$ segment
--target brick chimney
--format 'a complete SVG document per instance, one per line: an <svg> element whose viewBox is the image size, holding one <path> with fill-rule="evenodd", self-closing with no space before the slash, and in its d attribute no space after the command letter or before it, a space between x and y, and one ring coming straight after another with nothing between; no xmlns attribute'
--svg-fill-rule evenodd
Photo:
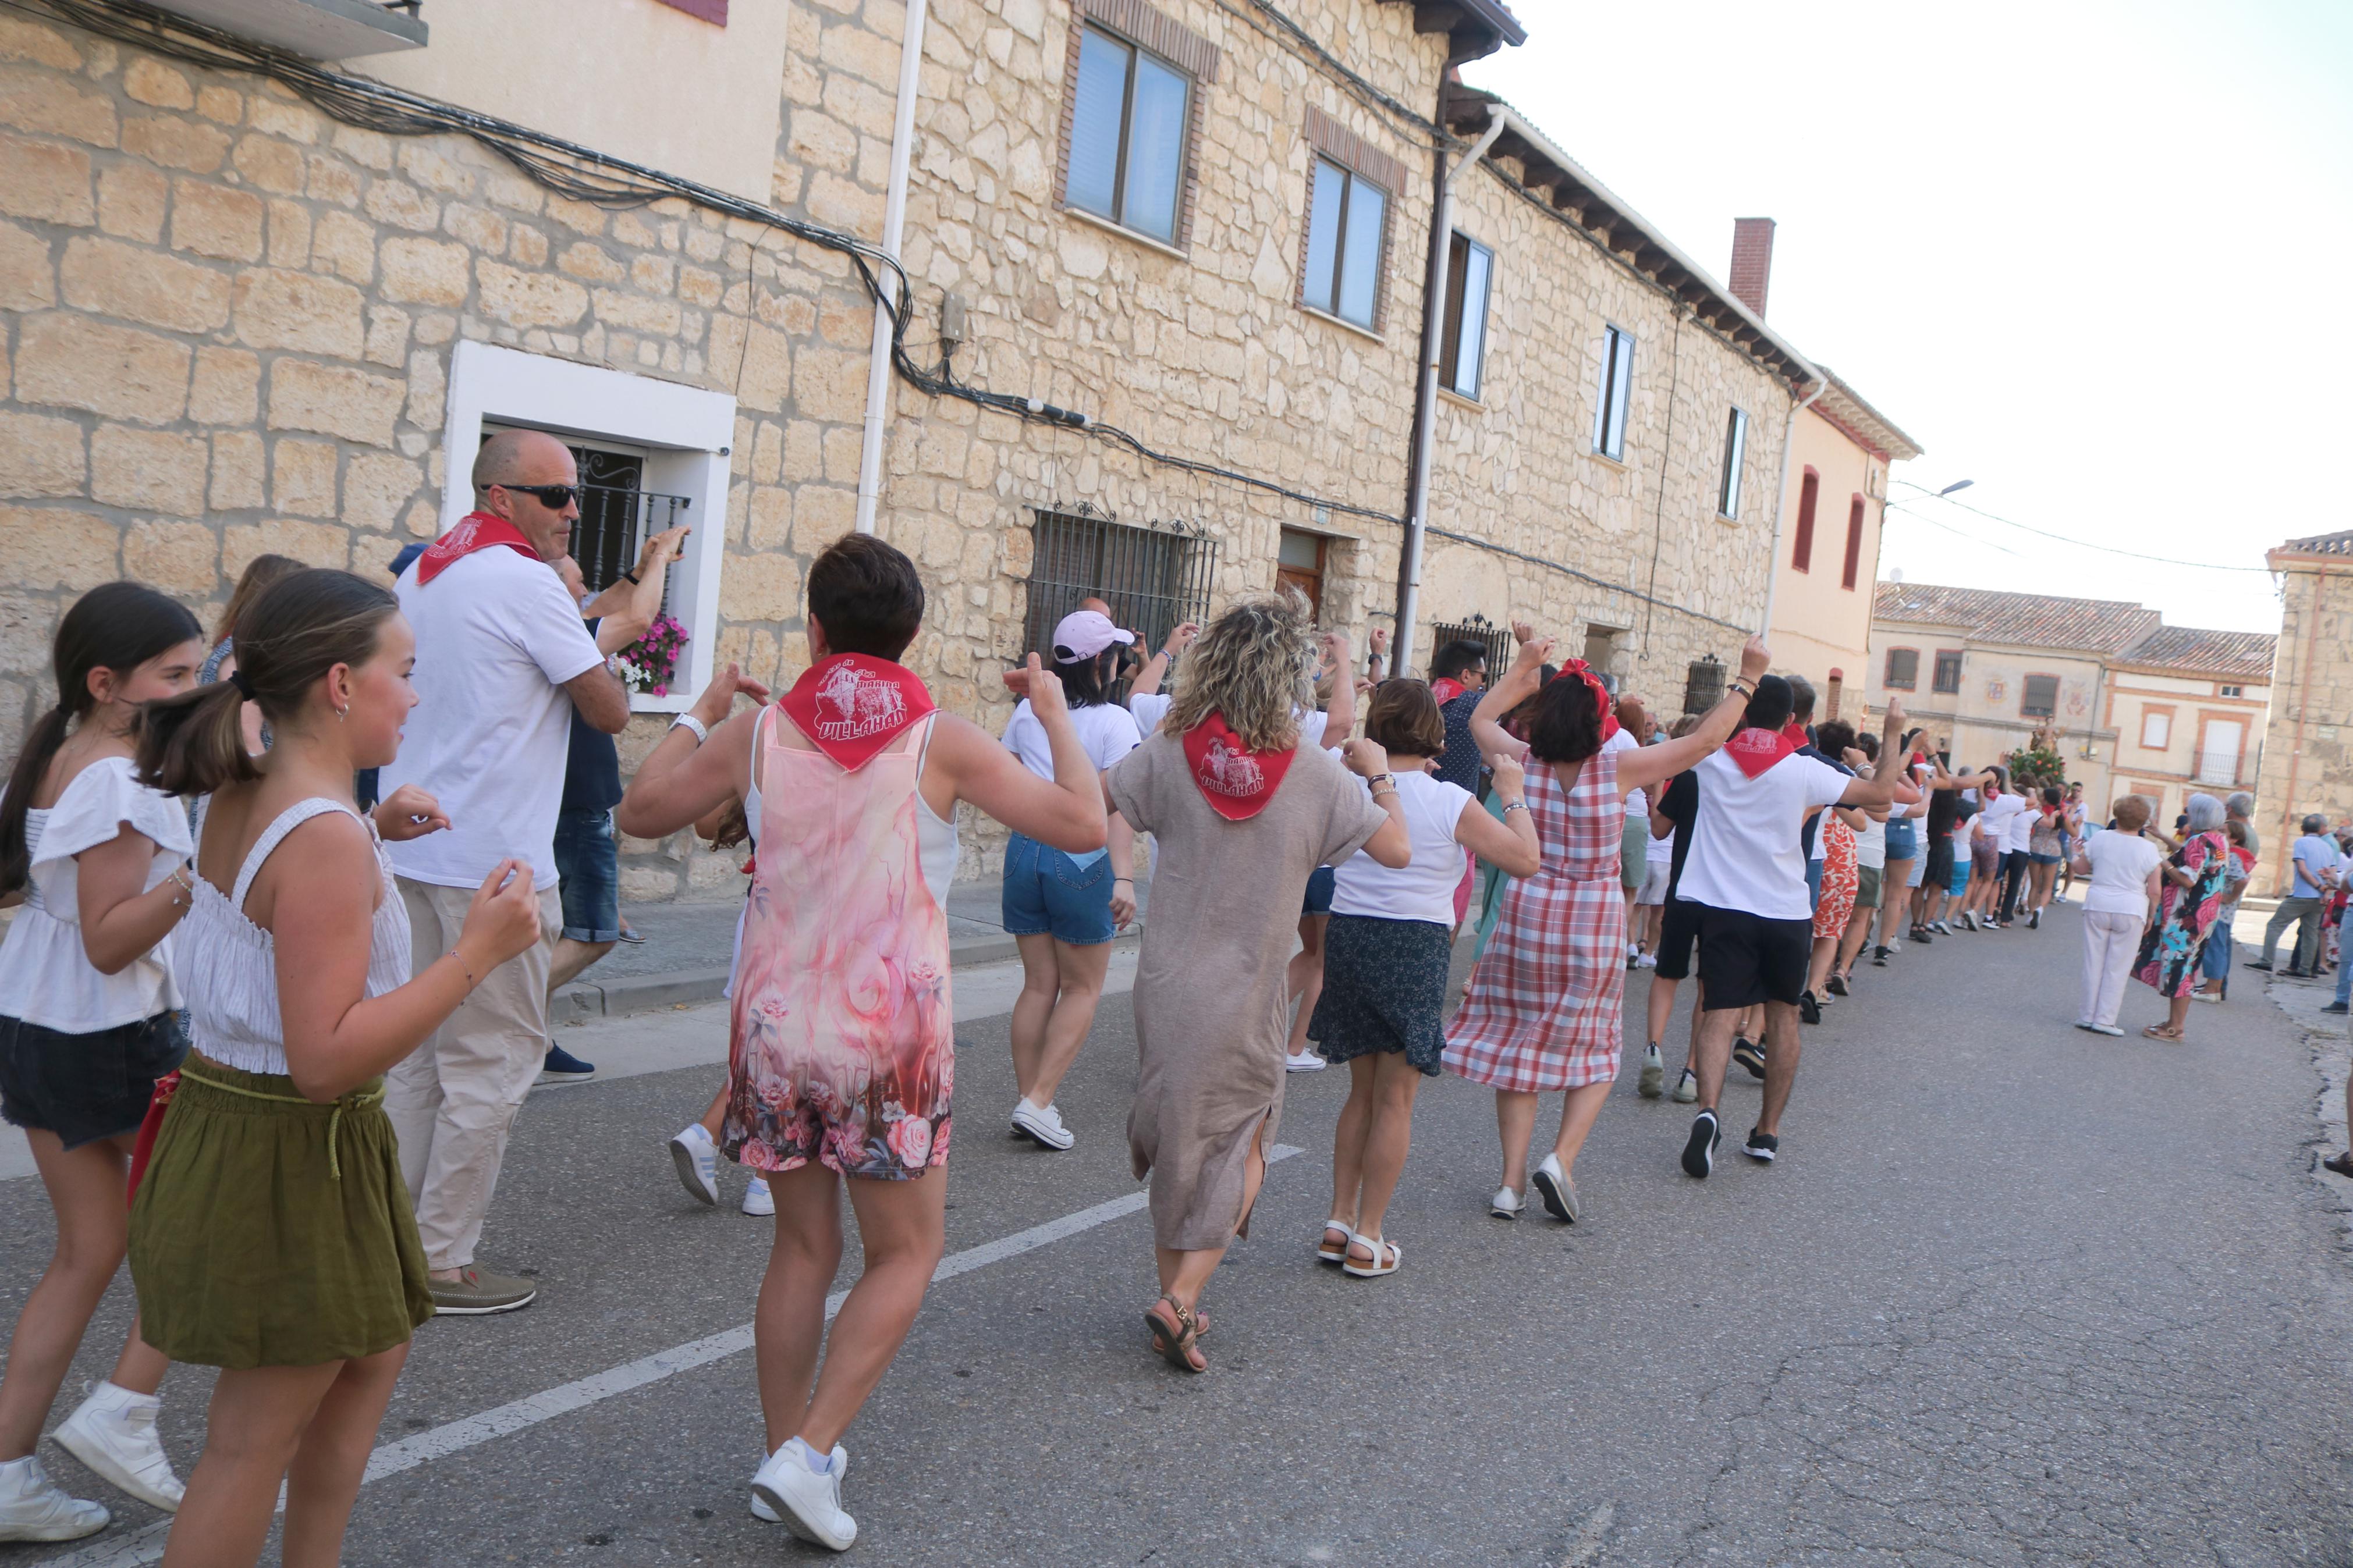
<svg viewBox="0 0 2353 1568"><path fill-rule="evenodd" d="M1776 221L1766 217L1736 218L1728 284L1730 292L1761 320L1766 314Z"/></svg>

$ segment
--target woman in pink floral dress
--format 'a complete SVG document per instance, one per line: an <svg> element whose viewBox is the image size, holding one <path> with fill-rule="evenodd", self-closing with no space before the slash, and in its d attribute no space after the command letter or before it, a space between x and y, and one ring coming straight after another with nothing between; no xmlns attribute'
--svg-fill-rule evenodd
<svg viewBox="0 0 2353 1568"><path fill-rule="evenodd" d="M769 1178L776 1210L776 1237L755 1314L755 1351L767 1443L753 1483L754 1513L782 1520L800 1538L841 1551L855 1540L856 1523L839 1504L844 1454L838 1442L903 1343L942 1251L954 1062L944 895L955 861L955 808L966 800L1018 832L1072 853L1102 847L1106 834L1103 784L1070 722L1057 679L1030 662L1029 700L1050 743L1056 776L1043 780L969 721L936 712L927 690L898 660L919 630L924 595L912 561L871 535L839 539L810 567L806 621L812 666L776 704L729 717L736 695L767 696L728 666L641 766L616 818L626 833L660 837L740 796L759 852L733 981L725 1152ZM843 1249L839 1200L845 1179L865 1250L864 1268L828 1335L824 1304Z"/></svg>
<svg viewBox="0 0 2353 1568"><path fill-rule="evenodd" d="M1521 640L1515 665L1482 698L1471 727L1482 752L1526 758L1526 798L1542 846L1543 862L1535 877L1511 883L1497 928L1474 973L1469 995L1449 1026L1444 1065L1451 1072L1494 1089L1504 1169L1490 1210L1514 1219L1524 1206L1537 1099L1545 1091L1567 1091L1556 1141L1532 1179L1551 1216L1572 1224L1582 1213L1572 1173L1576 1157L1618 1073L1623 1034L1625 907L1619 865L1628 790L1651 789L1719 750L1742 721L1746 696L1735 689L1686 735L1660 744L1609 751L1602 746L1617 725L1606 691L1582 661L1572 661L1550 683L1539 684L1554 640L1517 626ZM1751 686L1770 662L1761 641L1750 639L1741 667Z"/></svg>

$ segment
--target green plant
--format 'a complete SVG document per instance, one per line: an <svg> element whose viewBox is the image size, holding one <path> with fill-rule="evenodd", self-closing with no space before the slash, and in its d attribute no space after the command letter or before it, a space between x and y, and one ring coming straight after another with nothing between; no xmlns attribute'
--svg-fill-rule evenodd
<svg viewBox="0 0 2353 1568"><path fill-rule="evenodd" d="M2014 786L2021 790L2052 785L2063 787L2066 780L2066 763L2059 749L2055 734L2048 729L2041 729L2034 733L2027 744L2013 751L2005 760Z"/></svg>

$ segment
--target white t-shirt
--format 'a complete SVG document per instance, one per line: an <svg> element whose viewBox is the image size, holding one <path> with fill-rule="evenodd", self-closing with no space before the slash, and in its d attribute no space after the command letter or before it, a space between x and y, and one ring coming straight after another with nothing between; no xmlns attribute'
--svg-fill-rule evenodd
<svg viewBox="0 0 2353 1568"><path fill-rule="evenodd" d="M2014 794L2005 793L1989 799L1977 818L1980 837L1999 855L2013 847L2022 849L2026 847L2024 834L2017 827L2026 810L2025 798Z"/></svg>
<svg viewBox="0 0 2353 1568"><path fill-rule="evenodd" d="M1626 795L1626 816L1647 821L1649 809L1646 793L1640 789L1630 789ZM1629 731L1621 727L1600 749L1606 752L1640 749L1641 744Z"/></svg>
<svg viewBox="0 0 2353 1568"><path fill-rule="evenodd" d="M2017 802L2017 811L2009 820L2007 850L2023 852L2030 850L2031 833L2040 815L2039 801L2030 801L2026 796L2005 796Z"/></svg>
<svg viewBox="0 0 2353 1568"><path fill-rule="evenodd" d="M1884 868L1885 860L1886 822L1867 816L1864 828L1856 835L1856 855L1858 868Z"/></svg>
<svg viewBox="0 0 2353 1568"><path fill-rule="evenodd" d="M1789 755L1752 780L1728 757L1718 752L1698 764L1699 804L1678 895L1684 901L1778 920L1805 920L1812 914L1799 835L1807 810L1838 803L1854 780L1829 764L1806 756Z"/></svg>
<svg viewBox="0 0 2353 1568"><path fill-rule="evenodd" d="M1070 710L1070 717L1081 744L1098 771L1106 770L1124 758L1143 742L1137 723L1128 710L1107 702ZM1050 781L1055 778L1050 738L1026 698L1017 705L1002 740L1033 774Z"/></svg>
<svg viewBox="0 0 2353 1568"><path fill-rule="evenodd" d="M2084 849L2094 868L2084 904L2085 911L2145 916L2150 907L2146 886L2149 874L2159 867L2163 857L2158 847L2142 837L2105 828L2091 837Z"/></svg>
<svg viewBox="0 0 2353 1568"><path fill-rule="evenodd" d="M540 891L558 887L553 843L565 784L573 705L563 685L604 662L571 596L551 566L511 549L491 547L461 557L421 588L413 563L396 584L400 608L415 630L417 652L412 682L421 700L409 717L400 754L380 773L383 795L413 782L437 797L452 827L388 847L396 874L416 881L448 887L476 888L506 856L526 859Z"/></svg>
<svg viewBox="0 0 2353 1568"><path fill-rule="evenodd" d="M1126 704L1144 737L1157 731L1173 700L1173 696L1158 693L1130 695ZM1328 716L1321 710L1299 714L1302 744L1321 746L1325 732Z"/></svg>
<svg viewBox="0 0 2353 1568"><path fill-rule="evenodd" d="M66 1034L90 1034L127 1025L183 1005L172 971L172 938L168 934L117 974L103 974L89 960L79 924L77 855L113 841L126 824L155 846L142 887L152 890L193 854L186 816L181 801L139 784L129 758L107 757L92 762L72 779L51 808L28 810L25 826L31 868L24 900L0 945L0 1014Z"/></svg>
<svg viewBox="0 0 2353 1568"><path fill-rule="evenodd" d="M1474 796L1461 787L1419 772L1398 770L1394 774L1412 854L1409 866L1398 868L1386 868L1360 850L1335 865L1332 914L1428 922L1451 927L1454 919L1454 894L1463 877L1466 852L1454 838L1461 814L1474 805ZM1370 786L1357 780L1368 797Z"/></svg>

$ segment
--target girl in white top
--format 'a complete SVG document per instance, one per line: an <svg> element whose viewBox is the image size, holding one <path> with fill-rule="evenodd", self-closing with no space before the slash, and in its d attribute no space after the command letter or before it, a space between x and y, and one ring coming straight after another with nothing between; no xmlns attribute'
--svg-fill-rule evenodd
<svg viewBox="0 0 2353 1568"><path fill-rule="evenodd" d="M143 1320L157 1348L177 1360L218 1365L206 1444L165 1547L165 1562L257 1563L285 1487L284 1562L306 1566L338 1562L347 1519L414 1328L435 1310L391 1125L382 1110L382 1075L448 1018L480 978L539 940L538 904L526 862L501 860L477 892L454 949L411 974L407 921L381 847L382 836L414 838L449 826L432 797L412 785L397 790L364 819L353 803L354 772L393 763L411 709L415 640L390 592L347 573L307 568L260 593L233 629L240 666L234 679L150 708L139 741L142 774L173 794L210 795L201 818L193 910L180 938L195 1040L132 1210L130 1247ZM260 758L248 754L238 717L248 697L272 726L273 747Z"/></svg>
<svg viewBox="0 0 2353 1568"><path fill-rule="evenodd" d="M1333 1204L1316 1256L1360 1278L1385 1276L1398 1268L1399 1250L1383 1238L1385 1215L1409 1152L1412 1109L1420 1079L1438 1073L1444 1047L1443 1016L1457 888L1465 867L1465 848L1517 879L1535 876L1541 860L1536 831L1523 797L1524 771L1516 757L1489 758L1504 816L1500 821L1480 807L1470 792L1430 776L1430 767L1446 745L1445 723L1426 683L1399 678L1378 687L1368 708L1366 740L1349 742L1360 754L1350 759L1375 796L1395 790L1412 848L1409 864L1390 868L1361 851L1336 865L1321 994L1306 1030L1326 1059L1349 1065L1350 1091L1335 1132Z"/></svg>
<svg viewBox="0 0 2353 1568"><path fill-rule="evenodd" d="M35 1449L90 1319L124 1258L126 1189L133 1143L156 1079L175 1068L184 1051L169 935L188 907L186 822L179 803L139 784L132 774L131 732L141 702L189 690L206 651L197 620L183 606L145 586L121 581L91 590L65 614L53 645L57 702L30 730L0 802L0 893L20 908L0 948L0 1116L25 1131L56 1218L56 1250L20 1314L0 1383L0 1541L64 1541L102 1530L111 1517L101 1504L70 1498L46 1477ZM175 1508L182 1491L156 1438L157 1389L168 1362L143 1342L136 1319L112 1373L57 1432L58 1442L107 1480L155 1507Z"/></svg>

